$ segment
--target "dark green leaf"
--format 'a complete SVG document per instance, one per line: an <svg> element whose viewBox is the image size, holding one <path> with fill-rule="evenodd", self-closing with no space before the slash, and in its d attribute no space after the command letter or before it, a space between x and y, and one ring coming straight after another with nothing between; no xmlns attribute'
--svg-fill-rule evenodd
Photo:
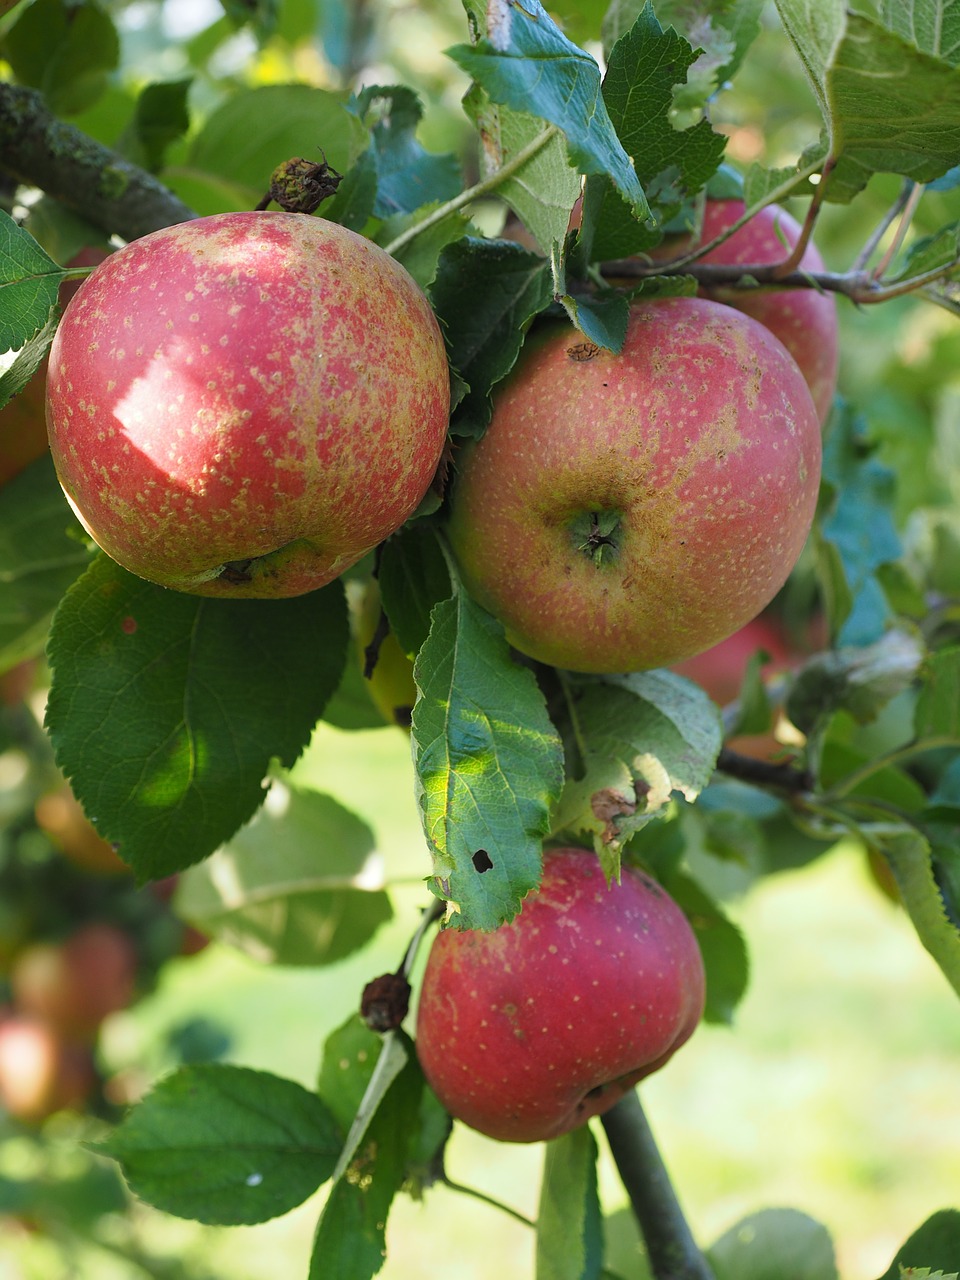
<svg viewBox="0 0 960 1280"><path fill-rule="evenodd" d="M317 1088L318 1093L332 1112L344 1133L349 1130L363 1099L376 1065L382 1045L382 1037L367 1027L358 1014L352 1014L345 1022L331 1032L325 1039Z"/></svg>
<svg viewBox="0 0 960 1280"><path fill-rule="evenodd" d="M462 183L459 161L453 154L438 155L426 151L417 140L416 131L422 116L422 105L413 90L404 86L372 86L362 90L358 100L358 113L371 132L377 160L377 193L374 213L383 219L399 213L412 213L426 205L449 200L459 193Z"/></svg>
<svg viewBox="0 0 960 1280"><path fill-rule="evenodd" d="M584 1126L546 1144L544 1168L537 1219L536 1280L598 1280L602 1267L602 1221L597 1182L597 1146L590 1129Z"/></svg>
<svg viewBox="0 0 960 1280"><path fill-rule="evenodd" d="M664 31L648 2L632 28L613 47L603 85L603 96L610 117L644 187L654 220L646 226L633 218L605 175L587 177L584 199L583 234L591 260L625 257L658 243L664 226L716 171L722 157L725 141L704 118L684 130L675 129L671 116L675 86L683 82L696 56L689 43L670 28Z"/></svg>
<svg viewBox="0 0 960 1280"><path fill-rule="evenodd" d="M808 733L823 725L836 710L846 710L861 724L873 720L881 708L915 679L924 657L923 647L918 639L905 632L891 631L875 644L862 648L843 648L818 654L806 662L795 678L788 696L786 709L789 719L803 732Z"/></svg>
<svg viewBox="0 0 960 1280"><path fill-rule="evenodd" d="M697 882L685 875L671 876L664 886L688 916L702 954L706 976L706 1000L704 1018L708 1023L732 1024L736 1008L745 994L749 978L749 959L743 935Z"/></svg>
<svg viewBox="0 0 960 1280"><path fill-rule="evenodd" d="M280 0L221 0L225 13L235 27L251 26L255 33L259 42L262 46L275 32L280 14Z"/></svg>
<svg viewBox="0 0 960 1280"><path fill-rule="evenodd" d="M189 78L175 81L153 83L144 87L139 95L133 120L115 148L135 163L153 172L158 172L163 166L167 151L171 145L187 133L190 122L187 106L187 97L192 82Z"/></svg>
<svg viewBox="0 0 960 1280"><path fill-rule="evenodd" d="M415 1146L418 1132L417 1120L423 1088L423 1077L410 1042L402 1033L394 1033L407 1048L407 1063L391 1083L376 1110L344 1175L333 1185L316 1230L308 1280L369 1280L381 1270L385 1255L385 1229L393 1198L403 1185L408 1158Z"/></svg>
<svg viewBox="0 0 960 1280"><path fill-rule="evenodd" d="M171 874L209 855L251 817L264 798L263 781L273 757L290 766L296 760L339 679L348 642L346 608L340 581L296 599L265 601L220 601L171 592L135 578L102 555L66 595L54 620L48 649L54 675L46 721L60 764L104 836L118 845L122 856L144 879Z"/></svg>
<svg viewBox="0 0 960 1280"><path fill-rule="evenodd" d="M323 216L358 233L362 234L373 214L377 189L377 165L375 149L372 145L361 153L354 164L344 175L334 195L324 206Z"/></svg>
<svg viewBox="0 0 960 1280"><path fill-rule="evenodd" d="M18 226L8 214L0 210L0 353L21 349L50 322L57 304L59 286L65 276L64 272L28 233Z"/></svg>
<svg viewBox="0 0 960 1280"><path fill-rule="evenodd" d="M492 11L489 31L473 46L457 45L447 53L479 83L493 101L536 116L560 128L565 135L573 163L584 173L607 174L637 218L646 218L649 212L642 188L610 120L601 93L600 73L596 61L564 36L538 0L507 0Z"/></svg>
<svg viewBox="0 0 960 1280"><path fill-rule="evenodd" d="M287 1212L306 1200L332 1173L343 1138L333 1116L321 1099L295 1082L248 1068L218 1064L200 1064L181 1068L163 1080L130 1111L120 1126L97 1149L119 1161L132 1190L145 1201L171 1214L212 1224L233 1225L260 1223Z"/></svg>
<svg viewBox="0 0 960 1280"><path fill-rule="evenodd" d="M945 1209L935 1213L915 1231L897 1253L890 1267L878 1280L903 1280L905 1268L925 1268L955 1275L960 1257L960 1209ZM942 1280L950 1280L950 1275L945 1274Z"/></svg>
<svg viewBox="0 0 960 1280"><path fill-rule="evenodd" d="M807 1215L795 1209L765 1209L751 1215L732 1227L711 1246L707 1255L717 1280L783 1280L788 1276L793 1280L836 1280L838 1274L831 1236L824 1226Z"/></svg>
<svg viewBox="0 0 960 1280"><path fill-rule="evenodd" d="M542 843L562 781L562 748L532 671L514 662L499 623L460 590L452 599L435 606L430 634L418 657L415 669L420 695L413 713L413 746L424 828L433 857L437 891L457 904L453 922L457 927L492 929L515 915L524 896L540 882Z"/></svg>
<svg viewBox="0 0 960 1280"><path fill-rule="evenodd" d="M436 604L450 596L452 590L447 563L433 527L417 521L401 529L383 545L380 557L378 580L383 606L394 634L405 653L412 658L419 650L429 634L431 611Z"/></svg>
<svg viewBox="0 0 960 1280"><path fill-rule="evenodd" d="M108 76L119 64L120 47L117 32L107 11L92 0L79 4L61 0L34 0L22 13L3 41L3 53L20 82L41 90L52 112L58 115L71 115L86 110L100 97L108 83Z"/></svg>
<svg viewBox="0 0 960 1280"><path fill-rule="evenodd" d="M211 936L236 947L264 963L315 965L332 963L364 945L393 913L382 880L373 834L366 823L329 796L274 780L264 804L250 822L204 863L185 872L177 889L177 912Z"/></svg>
<svg viewBox="0 0 960 1280"><path fill-rule="evenodd" d="M39 368L52 342L58 323L56 316L52 315L48 321L19 351L15 360L4 371L0 377L0 409L7 405L12 398L25 388Z"/></svg>
<svg viewBox="0 0 960 1280"><path fill-rule="evenodd" d="M576 296L565 294L560 299L572 322L588 341L619 354L622 349L625 338L629 316L629 302L625 296L613 292L606 294Z"/></svg>
<svg viewBox="0 0 960 1280"><path fill-rule="evenodd" d="M90 559L90 553L69 510L57 481L49 454L34 463L0 489L0 671L42 649L53 612L65 590L80 576Z"/></svg>
<svg viewBox="0 0 960 1280"><path fill-rule="evenodd" d="M930 655L924 664L921 674L921 685L915 715L915 729L918 738L941 736L960 738L960 647L952 647Z"/></svg>
<svg viewBox="0 0 960 1280"><path fill-rule="evenodd" d="M510 242L466 238L444 249L431 291L432 302L444 329L451 363L470 385L470 392L458 406L451 427L457 434L480 435L488 423L491 415L490 389L512 369L521 348L524 333L533 318L547 307L554 293L548 265L541 257ZM464 297L470 298L470 306L464 306Z"/></svg>
<svg viewBox="0 0 960 1280"><path fill-rule="evenodd" d="M461 240L470 228L469 216L459 210L449 211L411 239L401 242L404 233L417 226L440 206L435 205L424 207L411 214L395 215L386 220L376 232L376 241L389 251L394 258L402 264L423 290L428 290L437 273L439 259L446 246Z"/></svg>

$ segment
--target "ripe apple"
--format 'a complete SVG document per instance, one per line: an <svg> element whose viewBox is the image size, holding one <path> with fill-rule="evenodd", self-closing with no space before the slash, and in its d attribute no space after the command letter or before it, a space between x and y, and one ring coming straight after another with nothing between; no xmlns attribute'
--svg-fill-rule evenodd
<svg viewBox="0 0 960 1280"><path fill-rule="evenodd" d="M9 977L10 987L18 1008L43 1020L64 1036L80 1040L93 1038L106 1016L130 1005L135 995L137 953L133 941L123 930L110 923L95 921L80 927L62 943L36 942L23 949L13 960Z"/></svg>
<svg viewBox="0 0 960 1280"><path fill-rule="evenodd" d="M0 1107L17 1120L30 1125L38 1124L56 1111L64 1108L81 1109L96 1088L97 1077L89 1046L64 1041L54 1028L32 1015L8 1011L0 1020Z"/></svg>
<svg viewBox="0 0 960 1280"><path fill-rule="evenodd" d="M821 422L825 421L830 411L836 389L838 362L838 326L835 297L814 288L746 290L718 287L700 290L703 295L733 306L761 322L777 336L797 362L809 386ZM774 204L763 209L721 245L698 260L706 264L775 264L783 261L799 237L801 228L795 218ZM705 208L701 242L709 242L744 215L746 205L738 200L707 200ZM807 245L799 269L822 272L826 267L815 245Z"/></svg>
<svg viewBox="0 0 960 1280"><path fill-rule="evenodd" d="M516 367L495 394L493 418L484 438L460 451L450 510L449 537L464 583L474 598L502 621L511 645L543 663L585 672L617 672L667 666L710 647L745 624L769 602L793 568L810 528L818 492L821 458L820 425L806 384L793 358L767 328L732 308L701 298L671 298L633 306L623 350L618 356L587 343L570 324L547 323L529 338Z"/></svg>
<svg viewBox="0 0 960 1280"><path fill-rule="evenodd" d="M694 1032L703 1012L705 988L702 958L694 935L682 911L657 883L637 870L624 868L621 882L608 885L594 853L570 848L546 853L541 888L526 899L517 918L493 932L443 930L433 942L422 981L417 1018L417 1052L427 1080L452 1115L488 1136L507 1141L528 1142L551 1139L606 1111L641 1079L661 1067Z"/></svg>
<svg viewBox="0 0 960 1280"><path fill-rule="evenodd" d="M448 423L449 376L442 336L428 302L408 273L373 243L338 225L302 214L255 212L215 215L151 233L113 254L82 286L65 313L52 347L47 388L47 419L53 456L63 488L79 518L101 547L128 570L165 586L205 596L276 597L300 595L332 580L405 521L426 493L441 457Z"/></svg>

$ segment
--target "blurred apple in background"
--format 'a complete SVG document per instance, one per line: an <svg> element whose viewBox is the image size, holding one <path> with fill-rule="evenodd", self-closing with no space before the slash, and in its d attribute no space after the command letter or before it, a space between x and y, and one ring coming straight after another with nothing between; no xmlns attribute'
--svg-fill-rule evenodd
<svg viewBox="0 0 960 1280"><path fill-rule="evenodd" d="M117 854L112 845L101 836L88 818L66 781L62 786L40 797L35 804L35 816L37 824L49 837L55 846L71 861L89 871L102 874L127 874L130 869Z"/></svg>

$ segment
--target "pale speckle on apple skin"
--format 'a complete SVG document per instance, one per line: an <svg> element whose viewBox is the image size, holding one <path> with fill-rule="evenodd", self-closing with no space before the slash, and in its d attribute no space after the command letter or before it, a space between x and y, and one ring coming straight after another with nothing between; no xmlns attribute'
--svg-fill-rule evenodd
<svg viewBox="0 0 960 1280"><path fill-rule="evenodd" d="M289 215L226 215L209 241L197 250L197 222L169 229L112 256L102 274L94 273L67 310L53 355L50 404L51 438L62 481L97 541L131 570L185 590L226 561L264 557L265 595L298 594L330 579L389 532L416 506L433 476L445 438L449 387L443 343L428 304L405 272L368 242L320 220ZM92 436L82 431L72 409L80 395L113 430ZM339 306L314 282L326 267L346 291ZM210 582L208 594L261 594L255 581L249 588ZM140 357L113 335L137 329ZM344 471L360 477L349 490L329 477ZM355 441L359 434L377 454L374 466ZM77 352L93 346L107 357L94 362ZM291 590L277 591L276 572L282 572ZM177 320L186 292L193 310ZM118 439L134 452L121 462ZM89 499L92 477L103 478ZM379 323L384 311L398 323Z"/></svg>

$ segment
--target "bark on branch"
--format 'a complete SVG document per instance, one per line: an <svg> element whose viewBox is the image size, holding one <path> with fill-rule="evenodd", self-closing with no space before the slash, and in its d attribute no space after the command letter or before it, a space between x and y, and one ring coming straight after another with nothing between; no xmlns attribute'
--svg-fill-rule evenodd
<svg viewBox="0 0 960 1280"><path fill-rule="evenodd" d="M0 82L0 166L21 183L38 187L106 232L130 240L166 226L190 220L198 215L149 173L116 154L71 125L58 120L49 112L40 93L32 89Z"/></svg>

